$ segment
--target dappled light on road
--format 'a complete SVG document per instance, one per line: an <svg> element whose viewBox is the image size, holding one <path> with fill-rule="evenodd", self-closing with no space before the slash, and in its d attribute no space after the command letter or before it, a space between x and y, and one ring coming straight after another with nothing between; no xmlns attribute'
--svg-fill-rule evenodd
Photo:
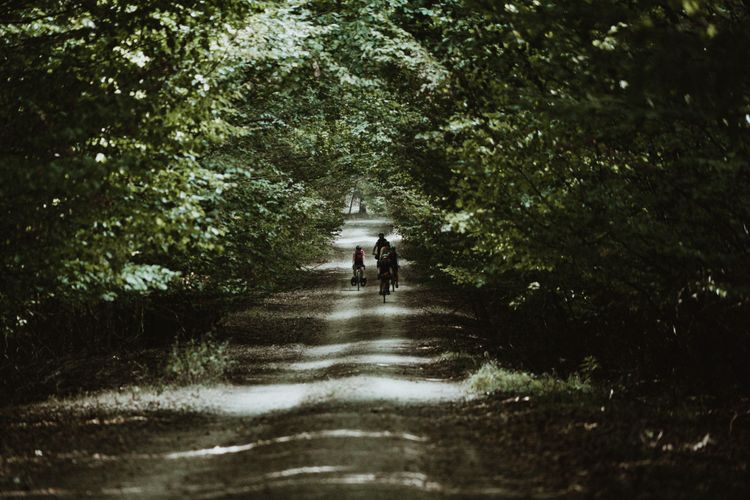
<svg viewBox="0 0 750 500"><path fill-rule="evenodd" d="M393 377L381 371L391 367L420 367L440 362L440 357L430 354L429 339L418 343L407 337L400 319L418 315L422 312L399 302L399 291L392 294L390 302L383 304L377 298L375 286L354 295L334 293L332 310L320 316L327 326L319 345L290 344L245 348L247 362L273 372L261 384L178 388L163 391L143 390L108 392L69 401L68 406L82 409L96 407L114 410L155 408L179 409L212 414L243 415L260 415L324 403L383 402L402 404L420 404L458 400L467 396L465 384L425 378ZM344 253L353 242L374 240L385 221L356 221L347 223L336 245ZM317 373L341 366L357 366L359 371L321 380L317 376L303 380L283 378L285 373ZM299 312L273 312L278 317L288 317ZM387 236L394 242L400 237L392 233ZM331 262L343 262L339 255Z"/></svg>
<svg viewBox="0 0 750 500"><path fill-rule="evenodd" d="M346 223L345 228L340 237L335 240L334 245L336 249L353 251L356 245L361 245L365 250L368 258L377 239L377 230L373 231L373 226L382 226L388 224L384 221L379 224L372 224L364 225L360 223L363 221L351 221ZM385 234L386 239L393 245L401 242L402 238L400 234L390 231Z"/></svg>
<svg viewBox="0 0 750 500"><path fill-rule="evenodd" d="M383 366L394 365L410 365L430 363L436 360L432 358L386 354L371 354L369 355L347 356L341 357L299 362L290 364L288 368L292 370L314 370L328 368L335 365L368 364Z"/></svg>
<svg viewBox="0 0 750 500"><path fill-rule="evenodd" d="M351 257L349 258L339 259L335 260L331 260L319 265L313 266L314 269L325 270L349 270L351 275L352 261ZM374 260L373 262L373 266L374 268ZM368 262L365 263L368 264Z"/></svg>
<svg viewBox="0 0 750 500"><path fill-rule="evenodd" d="M457 383L439 382L368 376L356 376L297 384L268 385L252 387L230 387L220 393L209 392L204 403L207 410L230 414L253 415L305 405L338 402L375 401L408 404L458 400L466 395L464 385ZM221 404L211 406L214 397Z"/></svg>
<svg viewBox="0 0 750 500"><path fill-rule="evenodd" d="M352 438L381 439L399 439L416 442L425 442L428 438L407 433L396 433L388 431L370 431L350 429L336 429L331 430L312 432L304 432L292 435L284 436L237 445L225 446L216 446L209 448L179 452L166 453L165 458L171 459L200 458L229 454L240 453L261 447L293 442L298 441L311 441L321 439Z"/></svg>
<svg viewBox="0 0 750 500"><path fill-rule="evenodd" d="M53 477L46 488L12 491L18 497L50 495L81 496L80 478L86 478L86 495L213 498L258 496L276 498L329 497L396 498L402 496L519 497L513 489L515 478L493 475L498 447L485 448L482 434L471 425L455 426L454 412L469 405L482 405L467 377L467 367L476 364L470 353L461 353L459 314L448 309L427 286L411 282L408 268L400 287L383 303L375 285L358 290L349 287L349 243L360 238L369 243L386 224L357 221L346 223L330 262L322 268L341 272L319 272L324 283L278 294L231 317L234 366L229 379L232 383L127 387L48 402L47 412L65 415L66 421L83 421L86 436L115 428L128 440L116 446L76 445L53 454L44 450L5 458L7 463L35 465L46 459L79 475ZM373 267L367 273L375 283Z"/></svg>
<svg viewBox="0 0 750 500"><path fill-rule="evenodd" d="M279 301L266 308L250 308L232 320L241 325L285 320L296 328L315 324L315 336L301 337L285 331L278 340L270 336L260 338L272 344L250 342L235 348L240 362L232 384L124 388L70 398L50 406L87 418L93 412L109 415L137 415L131 422L152 422L158 414L193 415L204 420L224 420L258 422L258 431L240 434L222 431L217 436L191 439L192 446L180 446L180 438L166 450L133 450L129 453L83 452L57 456L62 460L76 458L80 463L112 465L137 461L154 464L179 461L180 467L230 460L251 461L240 467L248 473L210 480L190 479L179 488L188 496L240 496L272 491L293 493L345 487L358 491L393 491L452 492L425 472L403 468L428 452L432 436L400 423L399 415L412 407L415 412L472 399L463 375L445 374L446 360L437 336L414 337L406 320L427 314L418 299L422 289L405 281L384 303L377 293L374 266L367 268L372 285L351 293L349 253L355 244L371 245L385 222L359 221L347 223L333 250L337 253L321 269L341 271L336 279L327 274L331 286L299 293L299 303ZM96 493L112 495L163 495L165 477L180 476L180 469L163 466L148 479L138 478L100 487ZM398 235L388 234L390 241L399 241ZM249 338L259 338L254 331Z"/></svg>
<svg viewBox="0 0 750 500"><path fill-rule="evenodd" d="M136 393L106 393L72 402L68 405L73 410L88 411L93 407L114 411L155 409L168 410L187 410L201 413L250 416L261 415L276 411L286 411L296 408L323 403L382 402L404 404L417 404L458 400L465 397L467 392L463 383L404 379L363 375L299 383L238 386L203 387L197 386L165 391L140 391ZM421 358L415 358L406 364L412 364ZM296 369L310 370L314 368L300 367Z"/></svg>
<svg viewBox="0 0 750 500"><path fill-rule="evenodd" d="M354 319L365 319L369 316L383 317L406 316L417 314L419 312L394 304L387 303L385 304L376 304L376 307L369 307L365 309L354 307L337 310L325 316L324 319L331 321L346 321Z"/></svg>
<svg viewBox="0 0 750 500"><path fill-rule="evenodd" d="M417 472L398 472L386 474L368 473L351 474L341 475L325 480L326 483L340 485L370 485L399 486L428 491L438 492L444 489L438 482L429 480L425 474Z"/></svg>
<svg viewBox="0 0 750 500"><path fill-rule="evenodd" d="M339 355L352 353L375 352L381 352L385 351L392 352L396 350L406 350L414 347L415 343L413 340L402 338L391 338L389 339L383 339L353 342L332 344L309 347L305 352L307 357L316 357L334 355Z"/></svg>

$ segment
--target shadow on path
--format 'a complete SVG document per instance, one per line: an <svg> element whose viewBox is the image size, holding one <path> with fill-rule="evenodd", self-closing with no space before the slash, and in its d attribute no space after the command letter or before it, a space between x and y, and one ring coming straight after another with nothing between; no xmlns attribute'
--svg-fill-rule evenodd
<svg viewBox="0 0 750 500"><path fill-rule="evenodd" d="M99 422L114 418L123 419L120 425L101 426L93 436L79 437L55 450L41 450L33 456L8 457L25 466L36 486L27 490L6 490L2 495L187 496L202 498L241 496L328 498L335 493L358 498L392 498L400 489L418 495L512 496L514 480L488 472L496 466L482 451L481 437L470 429L456 427L456 420L440 418L469 396L461 379L463 372L441 356L446 330L419 319L431 315L429 292L406 281L383 305L374 285L354 293L346 284L351 272L348 256L356 244L370 249L378 231L388 228L388 220L347 221L329 262L321 267L336 272L337 279L318 290L299 291L289 305L273 305L240 314L233 320L240 337L264 322L292 320L298 333L289 332L278 342L249 343L241 346L241 367L233 385L112 392L47 404L73 420L95 415ZM374 266L367 266L370 283L375 283ZM182 415L171 422L157 415ZM318 329L313 337L304 331L306 327ZM297 323L297 318L310 318L310 322Z"/></svg>

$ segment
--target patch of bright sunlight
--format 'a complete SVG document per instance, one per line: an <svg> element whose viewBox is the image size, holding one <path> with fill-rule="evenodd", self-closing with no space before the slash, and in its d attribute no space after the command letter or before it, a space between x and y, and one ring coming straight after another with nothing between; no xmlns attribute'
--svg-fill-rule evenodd
<svg viewBox="0 0 750 500"><path fill-rule="evenodd" d="M377 234L381 229L373 226L382 226L387 225L386 221L382 220L372 224L351 223L347 222L344 226L341 235L334 241L334 246L340 248L346 248L353 247L358 244L371 251L377 239ZM390 232L386 235L386 239L392 244L401 242L402 236L395 232Z"/></svg>
<svg viewBox="0 0 750 500"><path fill-rule="evenodd" d="M321 264L310 266L316 270L336 270L341 271L345 270L351 273L352 265L352 261L350 255L345 258L335 258ZM369 258L365 262L366 267L365 274L371 282L376 282L376 275L377 269L375 260ZM410 266L412 262L402 257L399 257L399 265L402 269ZM352 278L350 274L347 278L348 279Z"/></svg>
<svg viewBox="0 0 750 500"><path fill-rule="evenodd" d="M350 377L299 384L276 385L253 387L234 387L225 394L220 405L215 409L222 413L239 414L254 414L286 409L306 404L325 402L386 401L397 403L417 403L454 400L464 395L463 386L454 383L434 382L366 376Z"/></svg>
<svg viewBox="0 0 750 500"><path fill-rule="evenodd" d="M371 219L358 219L346 220L344 224L345 228L351 227L364 226L372 227L373 226L386 226L390 224L390 220L383 218L373 218Z"/></svg>
<svg viewBox="0 0 750 500"><path fill-rule="evenodd" d="M381 485L407 487L434 492L445 490L439 483L429 480L425 474L417 472L397 472L393 473L370 473L348 474L339 475L320 481L328 484L347 485Z"/></svg>
<svg viewBox="0 0 750 500"><path fill-rule="evenodd" d="M334 381L336 390L333 398L349 401L387 401L403 403L417 403L447 401L459 399L466 394L463 384L457 383L417 380L398 379L385 377L372 377L363 376ZM346 382L342 385L338 385L342 382Z"/></svg>
<svg viewBox="0 0 750 500"><path fill-rule="evenodd" d="M146 389L129 392L118 392L110 391L59 402L62 406L72 411L91 412L91 410L108 411L151 411L166 410L235 415L259 415L276 411L288 410L305 405L326 402L354 402L373 401L406 404L452 401L468 396L462 383L403 379L369 376L353 376L342 378L292 384L272 384L252 386L216 386L212 387L194 386L166 390Z"/></svg>
<svg viewBox="0 0 750 500"><path fill-rule="evenodd" d="M373 236L372 232L365 230L347 230L345 229L341 236L335 239L334 246L338 248L353 248L357 245L361 245L365 250L367 254L371 253L377 239L377 235ZM402 236L394 232L390 232L385 237L391 245L398 245L402 240Z"/></svg>
<svg viewBox="0 0 750 500"><path fill-rule="evenodd" d="M336 239L334 243L336 247L353 247L358 244L362 245L367 250L369 248L371 250L377 239L377 233L371 228L345 226L341 234Z"/></svg>
<svg viewBox="0 0 750 500"><path fill-rule="evenodd" d="M324 319L331 321L344 321L356 318L371 317L390 317L414 315L419 313L420 311L391 303L381 304L378 302L376 307L371 307L364 309L357 307L351 307L338 309L324 316Z"/></svg>
<svg viewBox="0 0 750 500"><path fill-rule="evenodd" d="M272 479L303 475L320 474L339 472L351 470L352 466L310 466L306 467L302 467L287 469L266 474L263 477L267 479Z"/></svg>
<svg viewBox="0 0 750 500"><path fill-rule="evenodd" d="M352 266L352 262L350 257L345 259L328 261L320 265L314 267L315 269L322 270L349 270L351 273Z"/></svg>
<svg viewBox="0 0 750 500"><path fill-rule="evenodd" d="M356 472L352 473L333 473L314 478L314 484L337 485L366 485L408 488L430 492L440 492L445 491L445 487L434 481L428 480L426 475L418 472L380 472L376 473L366 472ZM273 479L264 477L259 480L251 480L250 484L245 484L238 487L226 487L221 491L225 495L249 497L255 492L261 491L267 493L269 486L278 487L286 486L299 487L311 482L309 477L302 475L301 476L283 477Z"/></svg>
<svg viewBox="0 0 750 500"><path fill-rule="evenodd" d="M378 352L387 351L391 352L398 349L412 349L415 343L412 339L396 338L391 339L384 339L322 345L308 348L304 354L308 357L321 357L333 355L340 355L361 352Z"/></svg>
<svg viewBox="0 0 750 500"><path fill-rule="evenodd" d="M402 366L409 365L425 364L435 362L436 358L431 358L390 354L370 354L368 355L362 355L346 356L298 362L289 364L286 368L293 370L300 371L322 369L337 365L355 365L370 364L383 366L398 365Z"/></svg>
<svg viewBox="0 0 750 500"><path fill-rule="evenodd" d="M163 455L168 459L199 458L246 452L258 448L293 442L323 439L353 439L397 439L415 442L427 442L427 437L406 433L396 433L389 431L368 431L353 429L335 429L330 430L305 432L256 441L239 445L221 446L178 452L173 452Z"/></svg>
<svg viewBox="0 0 750 500"><path fill-rule="evenodd" d="M377 237L373 239L370 235L365 236L353 235L348 235L337 238L334 242L334 247L342 249L349 249L353 251L356 245L361 245L365 250L368 255L375 243Z"/></svg>
<svg viewBox="0 0 750 500"><path fill-rule="evenodd" d="M511 370L502 367L494 361L484 363L469 379L468 384L471 389L477 392L488 393L497 392L518 393L538 395L547 395L557 393L587 393L592 391L591 384L584 382L578 375L573 375L566 380L559 379L549 375L534 375L526 372Z"/></svg>

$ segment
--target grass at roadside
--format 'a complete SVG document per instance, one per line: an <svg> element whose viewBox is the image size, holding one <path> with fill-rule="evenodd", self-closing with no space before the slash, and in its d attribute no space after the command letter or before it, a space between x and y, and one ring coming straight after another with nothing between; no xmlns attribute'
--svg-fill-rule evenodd
<svg viewBox="0 0 750 500"><path fill-rule="evenodd" d="M470 375L468 382L471 389L481 393L494 393L525 394L539 396L568 393L573 394L589 394L593 392L592 384L578 374L574 374L565 379L557 378L547 374L539 375L534 375L526 372L507 369L501 366L496 361L487 361L481 367Z"/></svg>
<svg viewBox="0 0 750 500"><path fill-rule="evenodd" d="M174 343L167 359L164 371L164 375L167 382L179 385L212 383L224 379L227 373L233 367L233 362L229 353L229 344L225 342L219 342L209 336L199 340L193 339L181 344L178 340Z"/></svg>

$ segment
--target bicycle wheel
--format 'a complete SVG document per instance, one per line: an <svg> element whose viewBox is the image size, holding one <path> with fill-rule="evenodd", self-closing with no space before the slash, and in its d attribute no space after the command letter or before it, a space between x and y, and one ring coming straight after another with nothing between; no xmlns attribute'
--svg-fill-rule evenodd
<svg viewBox="0 0 750 500"><path fill-rule="evenodd" d="M362 280L361 274L361 270L359 269L358 268L356 277L357 285L357 291L360 291L361 280Z"/></svg>

